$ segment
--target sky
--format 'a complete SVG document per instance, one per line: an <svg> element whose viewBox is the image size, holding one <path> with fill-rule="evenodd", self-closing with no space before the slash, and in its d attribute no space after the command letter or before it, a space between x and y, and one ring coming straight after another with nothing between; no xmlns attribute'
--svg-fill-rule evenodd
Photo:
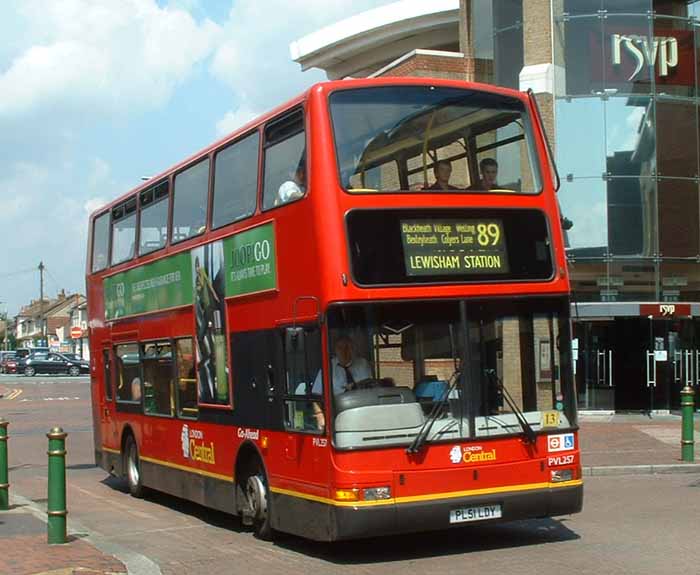
<svg viewBox="0 0 700 575"><path fill-rule="evenodd" d="M320 70L302 71L289 55L289 43L319 28L392 0L182 0L3 0L0 34L0 260L0 311L14 315L31 299L39 299L39 261L45 263L44 296L53 297L60 291L85 293L85 260L89 213L139 184L142 178L160 172L326 77Z"/></svg>

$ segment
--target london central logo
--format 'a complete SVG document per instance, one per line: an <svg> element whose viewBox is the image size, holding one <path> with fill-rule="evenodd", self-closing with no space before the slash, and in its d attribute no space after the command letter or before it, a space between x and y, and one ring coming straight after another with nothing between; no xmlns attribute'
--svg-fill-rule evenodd
<svg viewBox="0 0 700 575"><path fill-rule="evenodd" d="M626 34L613 34L611 38L612 44L612 64L617 65L622 65L622 48L626 51L635 63L635 70L628 79L629 82L639 75L645 65L658 66L658 74L662 77L668 76L670 68L675 68L678 64L678 40L674 37L655 37L651 39L646 35Z"/></svg>

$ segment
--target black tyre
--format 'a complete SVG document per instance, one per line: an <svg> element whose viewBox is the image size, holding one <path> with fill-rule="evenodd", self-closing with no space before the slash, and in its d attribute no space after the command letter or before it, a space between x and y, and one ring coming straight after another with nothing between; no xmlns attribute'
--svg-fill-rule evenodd
<svg viewBox="0 0 700 575"><path fill-rule="evenodd" d="M77 366L71 366L68 371L69 375L72 376L76 376L80 375L80 368Z"/></svg>
<svg viewBox="0 0 700 575"><path fill-rule="evenodd" d="M31 366L27 366L24 371L24 374L27 376L34 376L36 372L34 368Z"/></svg>
<svg viewBox="0 0 700 575"><path fill-rule="evenodd" d="M252 526L256 537L265 540L272 540L274 533L271 522L269 487L262 465L258 463L243 475L238 486L243 499L241 513L243 524Z"/></svg>
<svg viewBox="0 0 700 575"><path fill-rule="evenodd" d="M129 435L125 443L124 458L124 474L126 478L129 490L131 495L138 498L142 497L144 492L141 477L140 461L137 446L133 436Z"/></svg>

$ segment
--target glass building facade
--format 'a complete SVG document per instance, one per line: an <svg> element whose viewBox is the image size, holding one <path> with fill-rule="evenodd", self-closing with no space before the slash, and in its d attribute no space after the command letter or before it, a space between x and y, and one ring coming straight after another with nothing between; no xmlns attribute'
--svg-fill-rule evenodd
<svg viewBox="0 0 700 575"><path fill-rule="evenodd" d="M552 0L546 7L552 28L528 21L538 0L527 6L523 0L472 0L471 9L472 30L476 80L523 89L522 72L529 67L528 54L537 43L550 42L553 86L540 105L553 117L550 133L562 182L559 197L562 214L572 224L564 235L573 293L574 353L580 408L595 410L666 410L678 407L680 389L687 383L700 388L700 1L664 0Z"/></svg>
<svg viewBox="0 0 700 575"><path fill-rule="evenodd" d="M553 57L555 80L555 129L556 155L562 183L559 195L562 214L574 224L566 233L567 253L573 290L579 399L582 409L661 410L677 408L681 386L700 384L700 331L692 303L700 301L700 155L699 150L700 2L637 0L567 0L553 4ZM576 313L580 303L592 303L583 319Z"/></svg>

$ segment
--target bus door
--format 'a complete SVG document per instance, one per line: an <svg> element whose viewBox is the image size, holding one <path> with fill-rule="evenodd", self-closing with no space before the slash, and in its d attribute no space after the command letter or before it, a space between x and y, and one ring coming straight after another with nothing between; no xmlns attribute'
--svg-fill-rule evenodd
<svg viewBox="0 0 700 575"><path fill-rule="evenodd" d="M318 325L286 328L284 339L285 367L285 386L283 393L284 425L285 429L284 452L285 469L303 484L309 487L313 484L319 495L327 488L329 473L329 455L330 443L328 439L327 422L328 415L325 411L322 368L322 344L321 331Z"/></svg>
<svg viewBox="0 0 700 575"><path fill-rule="evenodd" d="M96 408L99 410L99 426L95 425L95 444L98 449L103 445L111 448L118 449L119 445L114 418L115 409L113 387L113 365L111 345L108 343L104 343L101 352L101 366L98 365L98 370L102 370L97 376L92 378L93 382L93 397L99 397L100 401ZM101 389L94 388L101 385Z"/></svg>

